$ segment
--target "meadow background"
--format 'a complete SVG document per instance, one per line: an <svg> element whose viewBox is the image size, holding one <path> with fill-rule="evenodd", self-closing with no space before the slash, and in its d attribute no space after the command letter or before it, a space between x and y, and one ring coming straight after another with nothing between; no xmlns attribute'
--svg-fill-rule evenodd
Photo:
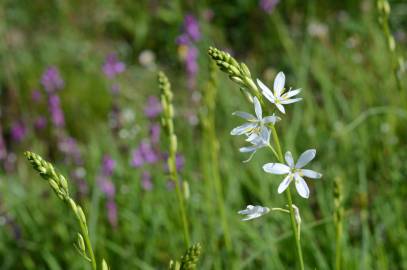
<svg viewBox="0 0 407 270"><path fill-rule="evenodd" d="M86 269L87 263L74 248L76 225L71 213L26 161L23 152L29 150L39 153L68 177L73 196L83 205L88 218L91 238L98 258L105 257L112 269L166 269L170 259L180 257L185 251L173 184L169 179L166 166L167 145L160 130L157 76L158 70L165 70L173 86L175 109L175 131L178 136L179 154L177 161L181 179L189 184L190 195L186 201L192 241L201 243L203 250L198 269L294 269L296 257L288 218L284 214L272 213L251 222L242 222L236 212L250 203L283 208L286 198L276 193L281 178L264 173L260 167L274 158L266 151L259 151L250 163L241 163L247 156L238 152L243 140L228 135L231 129L242 122L231 113L237 110L250 110L234 83L218 71L217 96L205 103L203 99L209 75L208 46L215 46L225 50L249 66L254 76L271 86L276 72L284 70L289 86L302 88L303 101L290 107L279 128L284 151L290 148L296 156L312 146L318 151L312 168L325 174L321 180L309 181L311 195L308 201L294 194L294 203L302 210L302 244L306 269L335 269L334 179L343 183L343 206L342 269L407 269L407 184L407 88L406 73L399 73L403 89L398 89L392 68L394 59L387 46L375 1L259 1L255 0L221 1L112 1L5 1L0 4L0 269ZM202 120L207 105L215 107L216 136L220 149L217 163L232 246L227 250L224 240L219 208L210 183L212 174ZM407 35L407 2L391 0L390 31L396 42L398 56L406 55Z"/></svg>

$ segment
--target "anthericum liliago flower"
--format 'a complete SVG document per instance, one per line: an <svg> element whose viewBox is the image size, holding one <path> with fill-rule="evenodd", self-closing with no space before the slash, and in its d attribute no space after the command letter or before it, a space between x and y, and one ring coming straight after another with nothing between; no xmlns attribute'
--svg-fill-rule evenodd
<svg viewBox="0 0 407 270"><path fill-rule="evenodd" d="M245 134L248 138L245 140L250 142L254 139L261 133L261 129L266 127L266 125L270 123L274 125L280 118L273 114L272 116L267 116L263 118L261 105L257 97L254 97L253 102L256 116L249 113L245 112L238 111L233 113L233 114L245 119L247 122L235 128L231 131L231 135L241 135Z"/></svg>
<svg viewBox="0 0 407 270"><path fill-rule="evenodd" d="M260 217L268 213L270 210L269 208L261 206L258 206L248 205L246 209L238 211L238 214L245 215L247 216L241 220L243 221L246 221Z"/></svg>
<svg viewBox="0 0 407 270"><path fill-rule="evenodd" d="M285 76L283 72L279 72L276 77L274 81L274 91L272 91L263 83L257 78L257 82L262 91L262 93L271 103L275 104L278 109L284 114L285 110L283 105L294 103L301 100L303 98L296 98L292 99L290 98L300 93L301 89L291 90L291 88L288 92L284 93L285 87L284 89L285 81Z"/></svg>
<svg viewBox="0 0 407 270"><path fill-rule="evenodd" d="M313 160L316 154L316 149L309 149L302 153L298 160L295 164L291 152L287 151L285 155L285 160L287 164L277 163L268 163L263 166L263 170L268 173L280 175L288 174L280 184L278 188L278 193L282 193L289 185L294 178L296 189L300 196L304 198L308 198L310 193L309 189L303 177L313 178L314 179L321 178L322 174L312 170L306 169L301 169L306 165L312 160Z"/></svg>
<svg viewBox="0 0 407 270"><path fill-rule="evenodd" d="M251 159L258 149L265 147L270 145L270 137L271 133L269 129L265 127L264 127L260 129L260 133L258 135L256 132L254 136L253 134L253 138L249 141L252 145L250 146L242 147L238 150L243 153L251 153L250 157L246 160L242 162L247 162L251 160Z"/></svg>

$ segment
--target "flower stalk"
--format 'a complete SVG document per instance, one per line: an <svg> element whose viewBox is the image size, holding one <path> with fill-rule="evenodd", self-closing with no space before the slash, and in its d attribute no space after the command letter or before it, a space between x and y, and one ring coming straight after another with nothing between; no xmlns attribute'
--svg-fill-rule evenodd
<svg viewBox="0 0 407 270"><path fill-rule="evenodd" d="M340 270L342 261L342 244L343 224L343 216L344 212L343 205L343 191L342 178L336 177L334 180L334 213L335 235L335 270Z"/></svg>
<svg viewBox="0 0 407 270"><path fill-rule="evenodd" d="M97 265L89 235L89 232L87 224L86 217L81 207L70 197L69 192L68 183L66 179L63 175L58 173L54 168L52 164L46 161L40 156L34 153L28 151L24 153L28 160L36 171L38 171L41 177L47 181L51 187L58 197L61 200L68 204L68 205L74 213L77 220L79 224L81 231L78 235L78 239L76 245L77 250L79 251L80 255L90 262L92 270L97 270Z"/></svg>
<svg viewBox="0 0 407 270"><path fill-rule="evenodd" d="M390 4L389 4L388 0L377 0L377 10L379 14L379 22L382 28L386 41L387 47L391 56L392 66L393 72L396 82L397 87L399 91L402 91L401 77L406 68L402 56L398 57L395 39L391 33L389 22L389 18L391 10Z"/></svg>
<svg viewBox="0 0 407 270"><path fill-rule="evenodd" d="M171 86L169 80L163 72L159 72L158 77L159 88L161 92L162 117L161 119L162 125L166 132L168 136L169 140L169 149L168 166L169 172L171 179L175 182L175 186L176 194L179 206L180 215L182 223L184 236L184 240L187 247L189 246L190 240L188 221L185 206L183 193L179 182L176 163L177 143L177 136L175 136L173 119L174 115L174 109L172 104L173 94L171 90Z"/></svg>

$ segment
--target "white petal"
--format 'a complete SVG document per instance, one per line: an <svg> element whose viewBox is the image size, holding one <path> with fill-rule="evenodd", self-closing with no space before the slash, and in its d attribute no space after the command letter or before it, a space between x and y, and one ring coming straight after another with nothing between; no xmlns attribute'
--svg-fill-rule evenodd
<svg viewBox="0 0 407 270"><path fill-rule="evenodd" d="M295 168L301 168L308 164L311 160L313 160L316 154L316 150L314 149L311 149L307 150L301 154L295 166Z"/></svg>
<svg viewBox="0 0 407 270"><path fill-rule="evenodd" d="M256 116L255 118L252 114L246 112L238 111L235 112L231 115L235 115L245 119L249 121L253 121L256 120Z"/></svg>
<svg viewBox="0 0 407 270"><path fill-rule="evenodd" d="M251 142L255 140L259 135L256 133L252 133L252 134L248 136L246 140L247 142Z"/></svg>
<svg viewBox="0 0 407 270"><path fill-rule="evenodd" d="M291 104L302 100L302 98L296 98L294 99L284 99L279 102L282 104Z"/></svg>
<svg viewBox="0 0 407 270"><path fill-rule="evenodd" d="M238 211L238 214L245 214L245 215L253 212L254 206L252 205L248 205L246 208L246 209Z"/></svg>
<svg viewBox="0 0 407 270"><path fill-rule="evenodd" d="M276 106L279 110L281 112L284 114L285 114L285 111L284 106L278 103L275 104Z"/></svg>
<svg viewBox="0 0 407 270"><path fill-rule="evenodd" d="M264 118L263 117L263 122L264 124L271 123L274 125L276 122L280 120L280 118L274 115L270 116L268 116Z"/></svg>
<svg viewBox="0 0 407 270"><path fill-rule="evenodd" d="M265 144L265 145L269 143L270 139L270 137L271 133L269 129L265 127L262 127L261 131L260 132L260 137L261 139L263 144Z"/></svg>
<svg viewBox="0 0 407 270"><path fill-rule="evenodd" d="M279 72L276 77L274 81L274 93L276 97L279 97L281 94L284 88L285 82L285 76L283 72Z"/></svg>
<svg viewBox="0 0 407 270"><path fill-rule="evenodd" d="M261 80L257 79L257 82L263 93L270 94L268 95L273 96L273 93L272 92Z"/></svg>
<svg viewBox="0 0 407 270"><path fill-rule="evenodd" d="M262 119L262 110L261 105L258 99L256 98L258 97L254 97L253 101L256 115L258 120Z"/></svg>
<svg viewBox="0 0 407 270"><path fill-rule="evenodd" d="M297 89L295 90L291 90L286 93L282 95L282 98L287 99L296 95L300 93L301 91L301 89Z"/></svg>
<svg viewBox="0 0 407 270"><path fill-rule="evenodd" d="M243 221L246 221L257 218L261 216L263 216L259 213L255 213L253 214L249 215L245 218L241 220Z"/></svg>
<svg viewBox="0 0 407 270"><path fill-rule="evenodd" d="M312 170L306 169L302 169L301 172L303 176L314 179L317 179L322 177L322 174Z"/></svg>
<svg viewBox="0 0 407 270"><path fill-rule="evenodd" d="M230 133L232 135L240 135L244 134L248 132L255 127L256 127L257 124L255 123L244 123L244 124L233 129L232 130Z"/></svg>
<svg viewBox="0 0 407 270"><path fill-rule="evenodd" d="M290 167L287 166L287 165L280 163L268 163L263 166L263 170L268 173L280 175L282 174L286 174L290 172Z"/></svg>
<svg viewBox="0 0 407 270"><path fill-rule="evenodd" d="M239 149L240 152L245 153L256 151L259 148L255 145L252 146L242 147Z"/></svg>
<svg viewBox="0 0 407 270"><path fill-rule="evenodd" d="M305 198L309 198L309 196L310 192L308 187L305 181L302 177L297 174L294 175L295 179L295 184L297 191L301 197Z"/></svg>
<svg viewBox="0 0 407 270"><path fill-rule="evenodd" d="M286 176L280 184L278 188L278 193L280 194L286 190L290 183L292 179L292 177L293 176L289 175L287 176Z"/></svg>
<svg viewBox="0 0 407 270"><path fill-rule="evenodd" d="M290 151L287 151L285 154L285 159L287 163L290 168L294 168L294 161L292 155Z"/></svg>

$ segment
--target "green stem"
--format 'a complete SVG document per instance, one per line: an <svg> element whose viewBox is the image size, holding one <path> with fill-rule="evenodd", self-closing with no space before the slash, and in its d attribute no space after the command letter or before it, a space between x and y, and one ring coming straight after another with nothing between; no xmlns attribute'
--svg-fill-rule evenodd
<svg viewBox="0 0 407 270"><path fill-rule="evenodd" d="M180 210L181 218L183 226L184 240L187 247L190 247L189 231L187 218L185 208L184 201L176 169L176 165L175 163L176 157L174 152L170 150L169 158L171 161L169 165L170 173L172 179L175 183L175 186L177 198Z"/></svg>
<svg viewBox="0 0 407 270"><path fill-rule="evenodd" d="M88 251L91 262L92 268L94 270L98 269L97 268L96 260L94 254L89 236L87 225L82 222L78 216L78 218L79 222L82 233L82 235L84 238L87 252Z"/></svg>
<svg viewBox="0 0 407 270"><path fill-rule="evenodd" d="M300 237L298 229L296 225L293 206L292 205L292 201L290 189L288 186L285 193L287 198L290 215L290 219L293 233L294 235L297 254L300 267L301 270L304 270L304 265L302 251L300 241ZM277 132L274 126L274 124L271 128L274 142L278 156L278 161L284 164L284 160Z"/></svg>

